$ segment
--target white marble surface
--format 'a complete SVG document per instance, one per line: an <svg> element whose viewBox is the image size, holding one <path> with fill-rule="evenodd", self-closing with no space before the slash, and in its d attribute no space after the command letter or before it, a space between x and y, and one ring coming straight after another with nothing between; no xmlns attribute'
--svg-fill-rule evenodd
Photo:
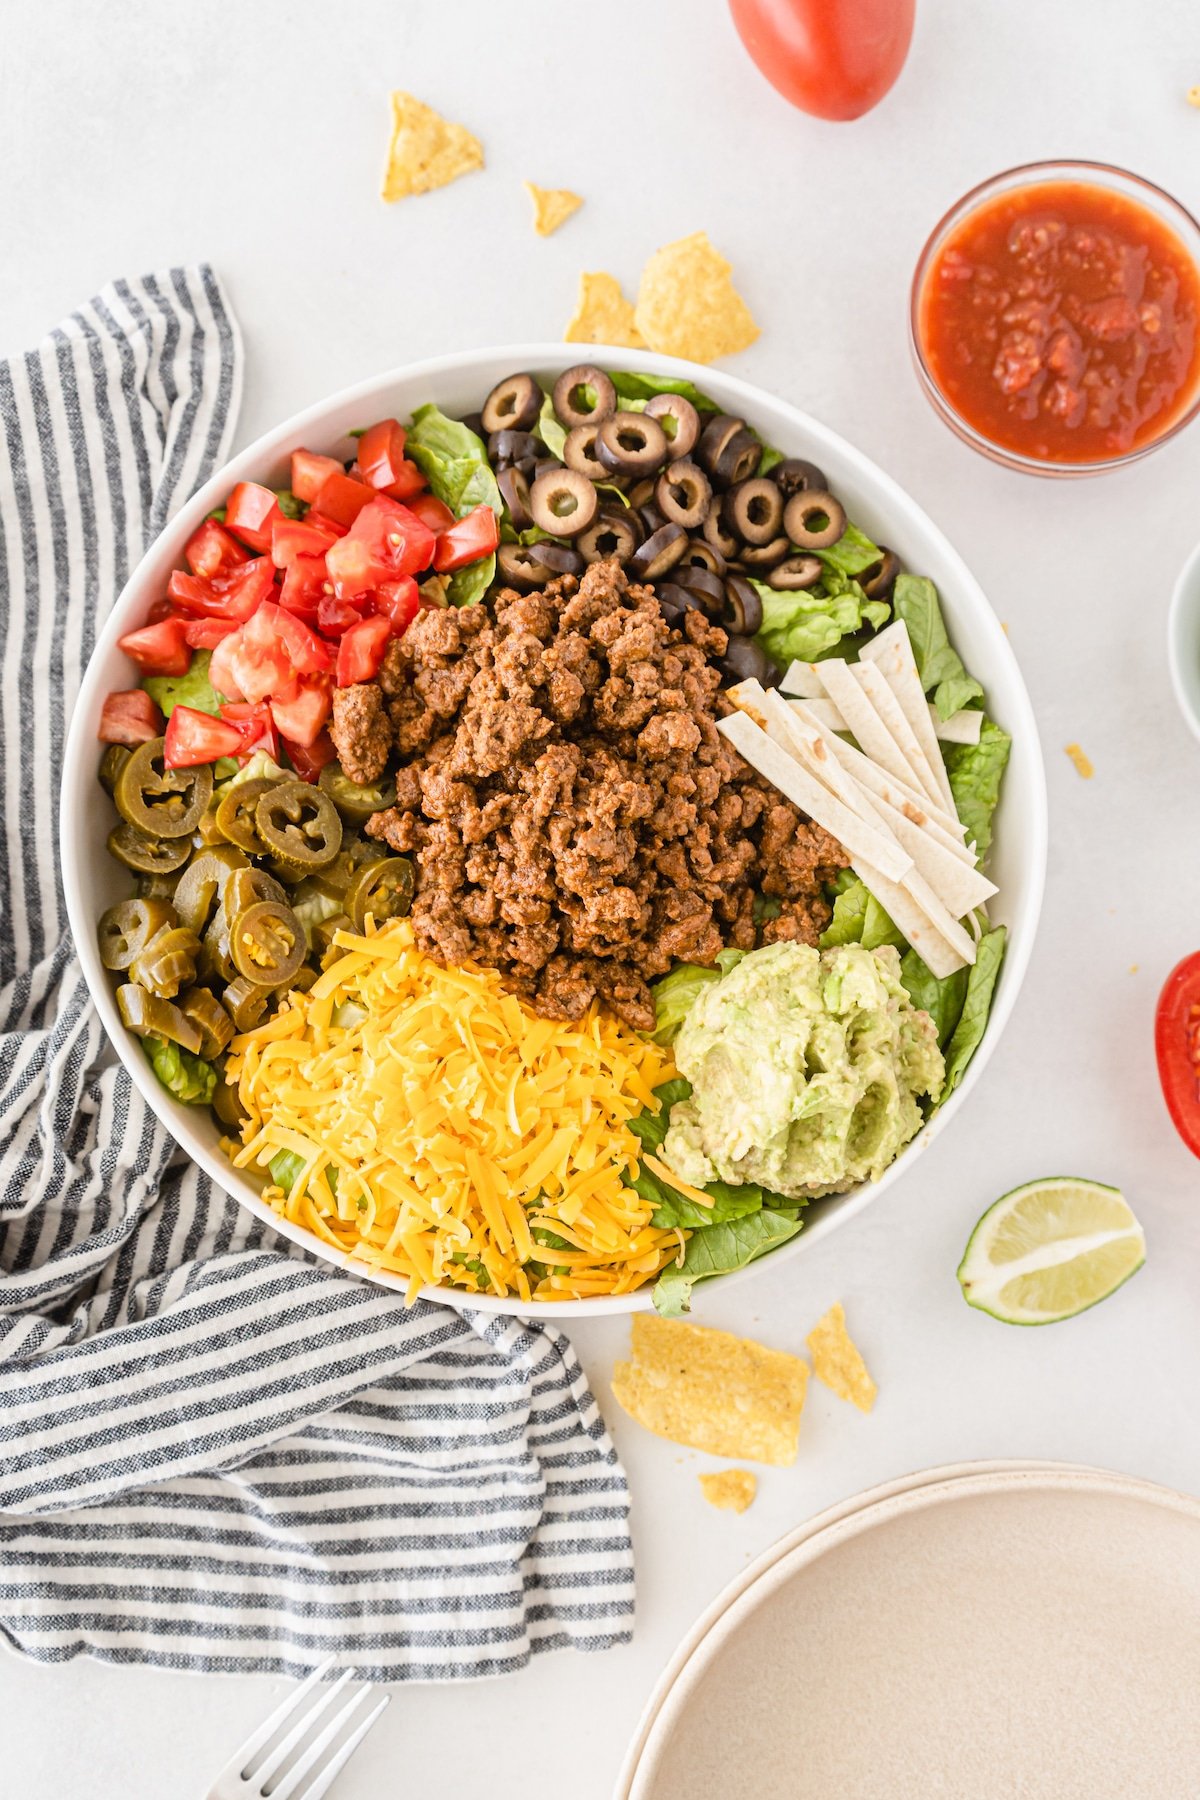
<svg viewBox="0 0 1200 1800"><path fill-rule="evenodd" d="M762 340L732 366L812 410L885 464L937 518L983 580L1020 656L1041 723L1051 790L1051 859L1044 923L1021 1003L984 1084L953 1128L883 1203L779 1271L764 1270L703 1310L703 1319L793 1346L830 1301L841 1296L882 1388L868 1419L814 1389L794 1470L763 1472L758 1502L742 1519L709 1510L695 1480L705 1460L639 1433L612 1405L606 1378L626 1339L620 1322L579 1331L578 1342L631 1474L639 1565L639 1619L632 1647L590 1660L556 1655L516 1678L466 1689L403 1690L336 1792L350 1800L396 1794L602 1800L654 1675L694 1616L751 1555L832 1499L918 1466L974 1457L1035 1456L1099 1463L1200 1491L1200 1169L1173 1137L1158 1095L1152 1049L1153 1002L1166 971L1200 942L1199 749L1176 715L1165 671L1164 624L1169 589L1199 528L1200 432L1123 475L1059 486L997 471L954 441L925 406L907 363L907 282L925 231L962 189L1001 167L1045 155L1107 156L1200 203L1200 117L1182 97L1200 75L1200 41L1190 0L1164 0L1133 14L1125 0L922 0L911 62L891 98L863 122L830 127L793 112L761 80L735 40L722 0L440 0L357 0L353 8L301 3L8 0L0 72L0 352L19 349L108 277L208 257L226 279L247 339L248 383L239 441L339 386L395 363L455 347L558 334L582 267L611 267L630 285L653 246L702 226L728 255L762 326ZM159 1800L196 1794L281 1684L177 1677L77 1662L48 1671L0 1654L3 1800ZM953 1274L969 1228L989 1200L1022 1179L1066 1170L1124 1185L1150 1237L1149 1264L1118 1300L1060 1329L1014 1332L964 1307ZM405 86L481 133L490 168L439 194L387 210L376 198L391 86ZM581 190L586 208L549 242L532 235L522 177ZM1062 751L1076 739L1096 764L1083 783Z"/></svg>

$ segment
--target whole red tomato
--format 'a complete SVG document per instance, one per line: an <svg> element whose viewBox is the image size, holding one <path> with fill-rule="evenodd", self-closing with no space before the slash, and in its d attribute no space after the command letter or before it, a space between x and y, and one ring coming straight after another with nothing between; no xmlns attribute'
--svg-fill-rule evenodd
<svg viewBox="0 0 1200 1800"><path fill-rule="evenodd" d="M812 115L832 120L851 120L867 112L891 89L905 62L913 30L915 0L730 0L732 18L745 46L762 73L793 104Z"/></svg>

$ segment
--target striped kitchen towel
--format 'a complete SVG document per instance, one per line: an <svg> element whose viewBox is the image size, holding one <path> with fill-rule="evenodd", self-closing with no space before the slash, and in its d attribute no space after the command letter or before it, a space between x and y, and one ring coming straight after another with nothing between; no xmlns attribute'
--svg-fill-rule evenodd
<svg viewBox="0 0 1200 1800"><path fill-rule="evenodd" d="M252 1219L180 1157L106 1044L67 936L57 854L57 808L65 728L97 627L137 559L177 506L227 457L241 388L239 332L213 272L199 267L111 285L28 354L0 364L0 752L4 830L0 884L0 1639L44 1662L79 1655L205 1671L300 1673L332 1651L379 1680L466 1678L515 1670L541 1649L603 1649L630 1636L634 1585L625 1478L572 1349L560 1332L421 1304L405 1311L398 1296L317 1262Z"/></svg>

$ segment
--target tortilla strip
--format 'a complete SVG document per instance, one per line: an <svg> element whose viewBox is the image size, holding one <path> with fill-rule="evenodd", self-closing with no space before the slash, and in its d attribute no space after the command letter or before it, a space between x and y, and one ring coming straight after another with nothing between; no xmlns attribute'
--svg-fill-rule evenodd
<svg viewBox="0 0 1200 1800"><path fill-rule="evenodd" d="M785 695L808 699L821 699L826 692L816 664L794 660L783 675L779 688Z"/></svg>
<svg viewBox="0 0 1200 1800"><path fill-rule="evenodd" d="M820 724L820 716L813 702L785 701L793 720L812 736L821 736L826 749L856 781L874 797L899 811L913 824L928 832L935 842L974 868L976 857L964 844L965 831L960 822L934 805L915 789L889 775L854 747Z"/></svg>
<svg viewBox="0 0 1200 1800"><path fill-rule="evenodd" d="M907 626L903 620L897 620L865 645L860 653L864 664L874 666L882 676L893 694L932 770L941 796L946 803L953 806L953 799L938 738L918 672Z"/></svg>
<svg viewBox="0 0 1200 1800"><path fill-rule="evenodd" d="M940 741L959 744L978 744L981 737L981 730L984 714L978 709L962 709L943 721L936 713L936 708L930 708L935 734Z"/></svg>
<svg viewBox="0 0 1200 1800"><path fill-rule="evenodd" d="M965 859L937 841L927 827L918 826L901 811L878 799L874 801L880 820L912 858L917 871L930 885L953 918L962 919L970 914L998 891L996 886L974 866L973 859Z"/></svg>
<svg viewBox="0 0 1200 1800"><path fill-rule="evenodd" d="M958 744L976 744L980 741L983 713L977 709L962 709L943 721L931 705L928 709L935 735L940 741ZM821 717L828 730L845 733L849 729L835 705L823 691L818 694L800 694L795 687L789 687L786 675L778 690L793 704L804 703ZM805 678L805 687L815 687L818 682ZM791 668L807 669L812 666L794 663Z"/></svg>
<svg viewBox="0 0 1200 1800"><path fill-rule="evenodd" d="M931 762L906 713L879 667L872 662L853 664L851 672L871 702L908 763L913 784L925 790L932 800L945 805L951 798L948 787L944 793L935 768ZM937 767L945 778L939 749L937 753ZM928 733L932 738L932 729L926 712L925 723ZM926 711L922 696L922 712Z"/></svg>
<svg viewBox="0 0 1200 1800"><path fill-rule="evenodd" d="M948 921L953 931L953 941L937 927L919 897L927 888L919 876L900 887L868 863L855 859L850 866L884 908L910 945L919 955L936 978L943 979L977 958L975 942L955 921ZM934 911L940 910L935 898L930 896Z"/></svg>
<svg viewBox="0 0 1200 1800"><path fill-rule="evenodd" d="M928 783L920 779L854 673L855 665L831 658L818 665L829 696L842 714L862 752L896 778L916 787L930 800L943 804L930 774Z"/></svg>
<svg viewBox="0 0 1200 1800"><path fill-rule="evenodd" d="M825 731L831 733L846 733L849 729L836 704L825 695L804 700L796 699L785 699L785 704L794 707L804 707L811 719L817 720Z"/></svg>
<svg viewBox="0 0 1200 1800"><path fill-rule="evenodd" d="M903 877L911 867L911 858L889 836L870 826L810 774L791 753L783 749L743 712L739 711L718 722L718 729L754 768L840 842L850 856L864 856L893 880Z"/></svg>

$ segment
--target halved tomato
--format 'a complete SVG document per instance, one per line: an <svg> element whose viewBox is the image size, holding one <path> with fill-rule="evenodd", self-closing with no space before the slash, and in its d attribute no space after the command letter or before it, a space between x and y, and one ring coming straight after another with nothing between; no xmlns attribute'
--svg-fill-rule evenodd
<svg viewBox="0 0 1200 1800"><path fill-rule="evenodd" d="M323 731L331 712L331 700L327 687L315 681L300 683L294 696L287 700L271 699L271 713L282 736L305 748L311 747Z"/></svg>
<svg viewBox="0 0 1200 1800"><path fill-rule="evenodd" d="M206 519L185 546L184 555L190 569L195 575L210 578L224 569L233 567L247 560L248 553L217 520Z"/></svg>
<svg viewBox="0 0 1200 1800"><path fill-rule="evenodd" d="M213 762L224 756L235 756L242 747L242 735L236 727L201 710L178 704L173 708L167 724L163 757L168 767L183 767Z"/></svg>
<svg viewBox="0 0 1200 1800"><path fill-rule="evenodd" d="M411 577L402 577L392 581L381 583L375 593L372 602L375 612L388 620L392 636L402 636L420 608L420 596L416 581Z"/></svg>
<svg viewBox="0 0 1200 1800"><path fill-rule="evenodd" d="M119 744L133 747L158 737L164 730L163 714L149 695L141 688L110 693L103 704L98 732L99 741L108 744Z"/></svg>
<svg viewBox="0 0 1200 1800"><path fill-rule="evenodd" d="M118 647L147 673L157 675L180 676L186 673L191 659L191 652L186 636L186 622L176 614L127 634L118 640Z"/></svg>
<svg viewBox="0 0 1200 1800"><path fill-rule="evenodd" d="M319 524L314 526L310 519L292 520L281 516L272 526L270 552L272 561L278 569L286 569L300 556L312 558L322 556L338 536L336 532Z"/></svg>
<svg viewBox="0 0 1200 1800"><path fill-rule="evenodd" d="M377 589L380 583L426 569L435 550L435 534L411 511L388 497L378 496L358 514L346 537L340 540L326 553L326 566L339 598L346 599Z"/></svg>
<svg viewBox="0 0 1200 1800"><path fill-rule="evenodd" d="M235 623L242 623L251 616L274 587L275 569L268 557L259 557L207 579L180 571L173 572L168 583L168 596L172 602L186 612L223 619Z"/></svg>
<svg viewBox="0 0 1200 1800"><path fill-rule="evenodd" d="M256 483L244 482L235 486L226 504L226 528L240 541L261 554L270 550L272 527L276 519L283 517L277 498L271 490Z"/></svg>
<svg viewBox="0 0 1200 1800"><path fill-rule="evenodd" d="M282 739L283 748L297 776L308 782L316 782L322 768L336 759L337 752L328 731L322 730L308 747L286 738Z"/></svg>
<svg viewBox="0 0 1200 1800"><path fill-rule="evenodd" d="M340 468L328 475L318 491L313 508L324 518L328 518L344 526L351 526L360 511L373 499L373 490L363 482L346 475Z"/></svg>
<svg viewBox="0 0 1200 1800"><path fill-rule="evenodd" d="M385 617L376 616L361 620L344 632L339 645L336 669L336 684L339 688L371 681L378 674L386 648L392 634L389 620Z"/></svg>
<svg viewBox="0 0 1200 1800"><path fill-rule="evenodd" d="M299 500L311 504L324 481L332 474L342 474L342 465L335 458L302 449L292 452L290 489Z"/></svg>
<svg viewBox="0 0 1200 1800"><path fill-rule="evenodd" d="M458 520L438 537L434 554L434 568L440 572L449 572L468 565L493 552L499 544L499 527L496 515L489 505L481 503L463 518Z"/></svg>
<svg viewBox="0 0 1200 1800"><path fill-rule="evenodd" d="M1181 961L1168 977L1158 1001L1155 1028L1155 1043L1160 1083L1169 1114L1184 1144L1200 1158L1200 951Z"/></svg>
<svg viewBox="0 0 1200 1800"><path fill-rule="evenodd" d="M435 496L429 493L419 493L404 501L407 508L413 513L437 535L454 523L455 515L449 506Z"/></svg>

